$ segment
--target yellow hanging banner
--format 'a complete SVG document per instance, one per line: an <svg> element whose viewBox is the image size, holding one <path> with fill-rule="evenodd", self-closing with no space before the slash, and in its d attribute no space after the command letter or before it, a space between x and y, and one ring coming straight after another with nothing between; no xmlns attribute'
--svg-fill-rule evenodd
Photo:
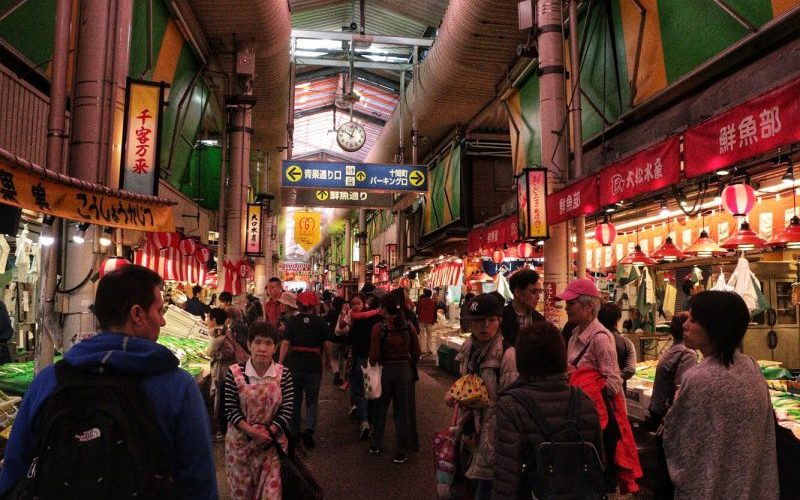
<svg viewBox="0 0 800 500"><path fill-rule="evenodd" d="M320 242L321 237L320 218L320 213L316 212L294 212L294 236L295 242L305 250L308 251Z"/></svg>
<svg viewBox="0 0 800 500"><path fill-rule="evenodd" d="M71 220L105 226L144 231L174 232L175 228L171 205L121 191L98 187L94 187L88 182L83 186L59 182L52 175L42 175L26 168L15 168L0 157L0 203L12 205L22 208Z"/></svg>

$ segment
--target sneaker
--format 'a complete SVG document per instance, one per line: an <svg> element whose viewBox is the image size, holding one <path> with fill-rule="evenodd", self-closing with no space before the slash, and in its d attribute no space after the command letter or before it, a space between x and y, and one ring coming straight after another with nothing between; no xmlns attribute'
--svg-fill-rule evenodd
<svg viewBox="0 0 800 500"><path fill-rule="evenodd" d="M406 463L408 459L405 453L396 453L394 457L393 462L396 464L401 464Z"/></svg>
<svg viewBox="0 0 800 500"><path fill-rule="evenodd" d="M369 424L366 422L362 422L361 426L360 435L360 440L362 441L366 441L370 438L371 430Z"/></svg>
<svg viewBox="0 0 800 500"><path fill-rule="evenodd" d="M358 410L356 405L352 405L350 409L348 414L351 419L357 419L358 417Z"/></svg>
<svg viewBox="0 0 800 500"><path fill-rule="evenodd" d="M374 447L370 447L369 452L370 455L378 455L381 453L381 449L379 448Z"/></svg>
<svg viewBox="0 0 800 500"><path fill-rule="evenodd" d="M312 433L307 431L301 434L301 437L304 447L308 449L312 449L315 448L315 444Z"/></svg>

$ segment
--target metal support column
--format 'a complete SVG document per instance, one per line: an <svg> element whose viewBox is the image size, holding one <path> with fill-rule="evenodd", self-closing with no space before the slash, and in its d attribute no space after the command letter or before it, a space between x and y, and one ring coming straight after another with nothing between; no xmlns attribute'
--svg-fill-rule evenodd
<svg viewBox="0 0 800 500"><path fill-rule="evenodd" d="M582 99L580 80L580 42L579 37L577 0L569 0L569 35L571 71L570 83L572 88L570 106L573 159L571 174L572 179L580 178L583 174L583 166L582 111L581 103ZM578 278L584 277L587 266L586 256L585 227L585 216L581 215L574 220L577 252L576 257L576 274Z"/></svg>
<svg viewBox="0 0 800 500"><path fill-rule="evenodd" d="M551 192L560 188L562 183L558 174L567 170L567 139L562 129L566 116L564 69L564 50L562 36L563 13L561 0L538 0L537 5L540 93L542 144L542 163L548 170L548 186ZM567 284L571 265L569 254L570 249L566 223L550 226L550 239L545 244L544 281L555 285L556 293L563 291ZM559 325L565 321L565 315L561 314L558 320Z"/></svg>

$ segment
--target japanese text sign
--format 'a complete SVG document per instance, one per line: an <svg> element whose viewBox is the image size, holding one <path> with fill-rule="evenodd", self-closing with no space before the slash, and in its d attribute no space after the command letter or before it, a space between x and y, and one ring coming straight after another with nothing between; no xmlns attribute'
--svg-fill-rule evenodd
<svg viewBox="0 0 800 500"><path fill-rule="evenodd" d="M247 210L246 233L246 238L245 255L252 256L262 256L262 208L260 204L247 204Z"/></svg>
<svg viewBox="0 0 800 500"><path fill-rule="evenodd" d="M391 208L393 203L393 195L389 193L380 193L365 191L326 189L296 189L283 187L281 201L282 206L297 206L304 207L309 206L353 208Z"/></svg>
<svg viewBox="0 0 800 500"><path fill-rule="evenodd" d="M677 183L680 177L680 161L679 138L675 136L609 166L605 168L599 173L600 185L599 189L601 206L609 205L625 199L629 199L639 194L655 191Z"/></svg>
<svg viewBox="0 0 800 500"><path fill-rule="evenodd" d="M594 175L576 182L563 189L552 193L547 198L547 222L552 225L579 216L593 213L599 209L599 196L597 179Z"/></svg>
<svg viewBox="0 0 800 500"><path fill-rule="evenodd" d="M546 195L547 191L547 169L535 169L529 168L524 170L517 180L517 188L519 239L547 238L549 234L547 219Z"/></svg>
<svg viewBox="0 0 800 500"><path fill-rule="evenodd" d="M720 115L688 129L684 134L685 173L687 178L698 176L769 151L782 146L800 141L800 79L746 102Z"/></svg>
<svg viewBox="0 0 800 500"><path fill-rule="evenodd" d="M156 195L158 190L161 111L164 94L164 84L129 79L126 95L125 116L123 130L123 144L120 179L120 188L142 194Z"/></svg>
<svg viewBox="0 0 800 500"><path fill-rule="evenodd" d="M482 249L488 255L492 250L501 248L505 245L513 244L518 238L517 218L514 216L509 216L489 225L471 230L468 236L467 242L469 254L480 254Z"/></svg>
<svg viewBox="0 0 800 500"><path fill-rule="evenodd" d="M320 226L320 221L321 217L319 212L294 212L294 238L296 243L305 250L308 251L316 245L320 240L321 233Z"/></svg>
<svg viewBox="0 0 800 500"><path fill-rule="evenodd" d="M42 213L77 221L106 226L145 231L173 232L175 229L172 208L168 205L136 200L125 200L111 194L89 190L61 184L54 180L23 169L17 169L0 160L0 202Z"/></svg>
<svg viewBox="0 0 800 500"><path fill-rule="evenodd" d="M303 262L285 262L281 265L284 271L302 272L307 272L311 270L310 264Z"/></svg>
<svg viewBox="0 0 800 500"><path fill-rule="evenodd" d="M282 167L281 187L321 189L320 188L386 192L410 191L415 192L428 192L428 170L426 166L392 165L357 163L312 162L285 160Z"/></svg>

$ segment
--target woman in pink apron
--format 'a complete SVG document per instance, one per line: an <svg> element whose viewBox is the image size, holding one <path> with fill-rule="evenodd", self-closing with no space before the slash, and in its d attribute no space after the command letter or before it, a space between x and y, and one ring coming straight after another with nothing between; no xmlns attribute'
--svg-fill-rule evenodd
<svg viewBox="0 0 800 500"><path fill-rule="evenodd" d="M280 500L282 496L280 473L280 461L274 447L279 445L287 449L285 433L289 426L293 410L293 386L290 371L273 360L278 334L274 326L260 320L251 325L248 332L248 345L252 356L247 362L232 365L226 374L224 390L226 418L230 421L225 443L226 476L228 480L231 498L237 500Z"/></svg>

